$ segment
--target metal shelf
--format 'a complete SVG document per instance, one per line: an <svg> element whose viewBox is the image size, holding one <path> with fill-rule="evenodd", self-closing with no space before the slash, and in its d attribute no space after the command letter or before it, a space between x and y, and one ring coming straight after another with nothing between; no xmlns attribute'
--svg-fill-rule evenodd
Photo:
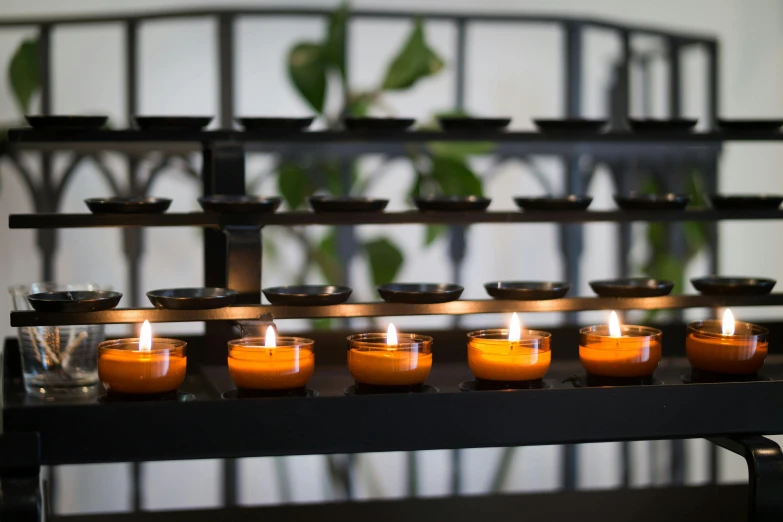
<svg viewBox="0 0 783 522"><path fill-rule="evenodd" d="M262 313L270 313L277 319L372 317L428 315L456 315L522 312L568 312L598 310L650 310L754 306L783 306L783 294L771 294L766 296L732 296L676 295L648 298L620 298L578 297L539 301L477 300L461 300L438 304L413 304L380 302L366 303L350 303L328 306L298 306L248 305L234 306L211 310L167 310L152 308L118 309L95 312L73 313L42 313L34 311L11 312L11 327L101 324L138 323L148 320L154 322L233 321L259 318Z"/></svg>
<svg viewBox="0 0 783 522"><path fill-rule="evenodd" d="M137 513L119 513L53 516L50 522L211 522L218 520L237 522L278 522L331 520L345 522L399 522L431 522L435 521L472 522L483 520L510 520L514 519L564 521L577 519L581 522L603 522L607 520L632 520L636 522L681 522L746 521L747 517L748 486L744 485L680 487L519 494L451 496L444 498L414 498L352 502L339 502L242 507L180 511L145 511Z"/></svg>
<svg viewBox="0 0 783 522"><path fill-rule="evenodd" d="M16 148L66 150L85 150L108 149L123 151L172 150L179 152L200 150L204 144L238 145L250 150L285 152L300 150L296 145L307 144L309 152L321 152L319 148L326 148L333 153L381 153L404 156L409 145L442 142L486 141L498 144L495 153L511 154L520 153L558 153L583 151L597 154L617 152L620 145L624 153L648 151L657 147L704 150L719 148L722 143L729 141L783 142L783 132L769 132L632 133L628 132L586 133L495 132L481 131L446 132L428 131L313 131L303 132L221 130L191 131L115 130L61 131L24 128L10 130L8 136L9 143Z"/></svg>
<svg viewBox="0 0 783 522"><path fill-rule="evenodd" d="M172 227L189 226L207 228L254 225L260 226L271 225L303 226L324 225L399 224L462 224L561 223L621 222L671 222L737 220L772 220L783 219L783 210L724 210L704 209L679 211L604 211L508 212L425 212L413 211L391 212L349 212L343 213L287 212L254 215L202 213L126 214L98 215L90 214L13 214L9 216L9 227L13 229L127 227Z"/></svg>
<svg viewBox="0 0 783 522"><path fill-rule="evenodd" d="M123 461L137 461L466 448L721 436L749 433L783 433L783 416L774 414L783 408L783 365L780 357L770 357L763 371L767 381L713 384L682 384L682 376L688 372L688 361L664 359L655 374L661 385L581 388L563 380L584 373L577 361L553 362L545 382L552 388L514 392L460 392L458 383L472 378L466 363L435 365L427 382L441 389L439 393L344 396L343 388L353 382L346 367L318 367L309 386L321 393L318 397L224 400L220 394L233 388L226 365L203 367L201 374L190 375L180 390L196 395L191 402L176 401L99 403L93 398L45 401L25 396L17 378L6 388L3 419L6 432L39 432L42 465Z"/></svg>

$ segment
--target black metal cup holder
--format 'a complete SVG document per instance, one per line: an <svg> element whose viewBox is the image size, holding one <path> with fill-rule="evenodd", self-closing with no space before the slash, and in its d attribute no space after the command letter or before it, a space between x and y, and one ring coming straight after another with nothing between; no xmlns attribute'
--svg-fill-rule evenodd
<svg viewBox="0 0 783 522"><path fill-rule="evenodd" d="M355 384L348 386L343 390L345 395L366 395L404 393L435 393L439 392L439 388L426 384L422 384L395 386L375 385L355 382Z"/></svg>

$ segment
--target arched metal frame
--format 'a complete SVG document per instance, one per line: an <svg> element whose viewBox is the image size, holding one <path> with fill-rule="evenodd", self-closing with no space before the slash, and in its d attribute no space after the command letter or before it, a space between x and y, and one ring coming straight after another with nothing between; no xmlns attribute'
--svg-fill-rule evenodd
<svg viewBox="0 0 783 522"><path fill-rule="evenodd" d="M410 19L414 17L451 22L456 26L454 104L457 109L465 109L465 95L467 32L472 23L487 23L553 25L561 28L564 40L563 117L582 116L583 73L582 42L586 28L615 32L621 43L620 58L613 71L614 84L608 94L611 121L614 128L622 127L628 115L630 70L635 59L631 44L634 35L661 37L670 71L668 86L668 112L671 117L682 116L682 81L680 57L683 49L698 45L706 50L708 80L705 95L708 127L713 128L718 114L719 45L714 37L588 18L508 13L487 14L473 13L374 11L360 10L349 13L351 20L374 19ZM0 28L36 27L39 34L41 93L41 114L52 114L51 37L53 28L73 24L123 24L125 40L124 64L126 75L125 114L128 120L138 112L138 33L140 25L148 21L205 18L217 20L219 123L224 128L232 127L235 114L234 89L235 68L234 45L236 19L246 17L300 17L326 19L330 12L320 9L286 9L260 8L163 11L141 14L0 20ZM617 192L634 189L638 170L658 171L667 190L682 191L683 172L688 165L695 165L702 174L708 191L716 190L719 149L687 157L675 152L647 154L634 150L627 151L620 145L607 157L598 157L586 150L581 155L568 150L558 154L564 166L566 192L582 193L588 185L597 164L608 164ZM36 212L55 212L59 206L66 186L81 162L87 159L94 160L115 195L144 195L173 157L167 155L151 167L146 180L142 180L142 155L128 154L126 158L128 182L124 191L99 154L76 155L56 181L52 153L41 152L40 183L36 182L14 153L0 149L0 155L5 155L21 177L32 198ZM560 247L564 262L564 279L579 285L579 262L583 248L583 228L578 224L559 225ZM144 251L143 229L123 229L124 251L128 267L129 304L137 307L139 295L139 264ZM57 249L56 229L38 230L38 246L43 260L41 277L55 280L54 261ZM466 249L464 227L451 227L449 254L453 269L453 280L459 282ZM340 227L338 231L338 250L343 266L348 266L357 249L352 227ZM628 253L631 243L630 225L623 223L618 227L620 275L629 274ZM569 446L564 449L563 485L567 490L576 488L576 448ZM673 440L672 481L682 483L682 443ZM236 504L234 467L230 462L225 471L225 503ZM718 226L710 224L711 271L717 272ZM669 240L675 253L683 251L682 235L673 226ZM627 443L623 448L623 483L628 486ZM349 464L340 474L350 496ZM193 179L199 175L185 157L185 170ZM499 159L520 157L505 153L501 146L496 153ZM219 234L212 238L207 230L205 242L225 241ZM716 478L714 453L710 478ZM592 168L584 168L584 157L589 157ZM458 476L453 484L455 493L460 489ZM350 182L346 168L345 191ZM139 498L134 494L134 505L138 507Z"/></svg>

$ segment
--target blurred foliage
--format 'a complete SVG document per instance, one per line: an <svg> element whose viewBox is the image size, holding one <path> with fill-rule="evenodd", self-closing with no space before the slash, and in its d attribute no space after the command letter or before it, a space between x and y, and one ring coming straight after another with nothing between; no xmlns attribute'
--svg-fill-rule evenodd
<svg viewBox="0 0 783 522"><path fill-rule="evenodd" d="M655 222L650 222L647 228L647 240L649 247L648 257L642 268L642 272L647 276L658 279L671 280L675 285L675 292L683 292L685 284L685 274L689 264L708 244L708 223L702 222L681 222L678 230L674 224ZM693 170L687 174L687 194L691 197L690 208L703 208L708 206L704 196L703 185L699 171ZM684 234L684 250L680 256L671 251L671 234L675 232ZM644 185L642 191L649 194L664 193L666 189L654 178L650 176ZM657 315L657 311L653 311L648 314L649 317Z"/></svg>
<svg viewBox="0 0 783 522"><path fill-rule="evenodd" d="M23 114L29 114L31 101L33 97L40 89L39 55L38 44L37 40L28 40L23 41L17 49L11 59L8 70L8 80L13 94L19 110Z"/></svg>
<svg viewBox="0 0 783 522"><path fill-rule="evenodd" d="M347 82L345 46L349 8L346 2L329 16L325 40L319 42L309 41L296 43L289 51L287 63L290 80L302 99L333 129L340 128L343 116L362 117L379 108L385 92L409 90L421 81L438 73L444 68L444 61L427 43L423 21L416 19L405 41L387 67L378 87L365 91L352 90ZM359 175L356 161L320 160L289 158L281 162L278 172L278 189L290 209L304 209L308 195L316 193L335 195L365 195L372 186L378 173L363 178ZM466 156L476 149L476 144L445 144L433 144L408 193L418 194L426 181L427 190L438 190L445 194L482 194L482 182L468 166ZM374 285L394 281L404 262L402 250L388 237L379 236L357 243L358 254L366 258ZM343 271L339 260L336 231L331 229L320 241L316 248L308 247L310 254L302 274L314 266L328 282L334 284L341 282ZM330 87L336 84L329 79L339 77L341 108L332 115L326 107ZM426 244L432 244L445 227L428 229Z"/></svg>

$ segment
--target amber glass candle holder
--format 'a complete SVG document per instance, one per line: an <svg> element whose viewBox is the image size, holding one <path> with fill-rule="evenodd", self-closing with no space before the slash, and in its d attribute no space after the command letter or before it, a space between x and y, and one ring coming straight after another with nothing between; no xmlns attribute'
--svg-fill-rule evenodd
<svg viewBox="0 0 783 522"><path fill-rule="evenodd" d="M98 346L98 369L99 377L103 385L110 394L145 396L174 393L184 380L186 372L186 342L180 340L163 338L152 338L151 350L139 350L139 338L127 338L101 342Z"/></svg>
<svg viewBox="0 0 783 522"><path fill-rule="evenodd" d="M228 366L230 375L237 388L239 396L305 395L307 384L314 374L315 364L314 343L312 339L297 337L277 337L275 347L265 347L265 338L251 337L228 341Z"/></svg>
<svg viewBox="0 0 783 522"><path fill-rule="evenodd" d="M521 330L520 341L508 341L509 329L488 329L468 333L468 364L476 380L476 389L520 389L541 387L543 377L547 373L551 360L550 342L551 334L543 331L529 330Z"/></svg>
<svg viewBox="0 0 783 522"><path fill-rule="evenodd" d="M432 366L432 337L409 333L398 333L398 344L387 345L387 333L367 333L348 336L348 369L356 381L356 393L375 393L409 391L421 391Z"/></svg>
<svg viewBox="0 0 783 522"><path fill-rule="evenodd" d="M722 333L722 320L704 320L689 323L687 328L686 347L686 355L694 370L722 375L754 375L761 369L768 352L768 338L769 330L761 326L745 322L735 321L735 333L731 335Z"/></svg>
<svg viewBox="0 0 783 522"><path fill-rule="evenodd" d="M581 362L588 375L588 383L592 381L597 384L642 384L650 382L661 357L661 346L662 332L657 329L643 326L625 325L620 326L621 337L610 337L608 324L581 328L579 352Z"/></svg>

